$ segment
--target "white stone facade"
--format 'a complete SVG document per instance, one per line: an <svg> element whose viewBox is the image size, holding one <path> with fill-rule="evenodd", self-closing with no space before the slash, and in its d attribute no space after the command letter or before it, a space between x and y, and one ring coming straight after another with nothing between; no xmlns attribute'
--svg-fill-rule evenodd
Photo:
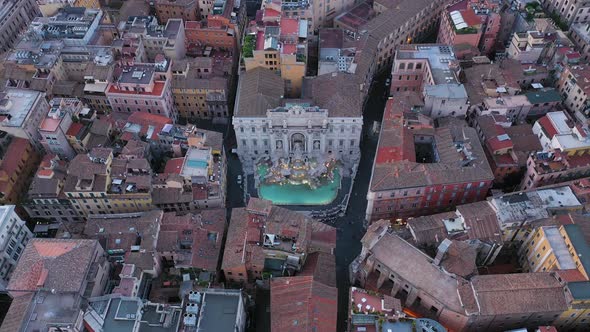
<svg viewBox="0 0 590 332"><path fill-rule="evenodd" d="M246 174L253 174L257 163L262 158L277 158L298 155L304 157L322 159L329 159L333 158L341 161L346 173L354 173L360 159L360 150L359 146L362 130L362 117L330 117L328 110L304 103L286 103L286 107L279 107L266 111L266 117L234 117L233 124L237 140L237 152Z"/></svg>

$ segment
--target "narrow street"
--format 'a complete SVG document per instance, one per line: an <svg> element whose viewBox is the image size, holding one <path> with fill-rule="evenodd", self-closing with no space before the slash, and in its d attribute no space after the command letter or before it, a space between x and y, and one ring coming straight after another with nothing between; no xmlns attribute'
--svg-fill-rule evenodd
<svg viewBox="0 0 590 332"><path fill-rule="evenodd" d="M338 331L345 331L347 322L349 282L348 266L360 252L361 248L360 241L365 232L364 225L365 213L367 204L366 197L370 180L378 139L378 134L370 134L374 121L381 122L385 103L384 95L385 91L385 78L390 71L386 70L386 74L376 76L363 116L364 121L363 130L364 138L361 145L362 156L354 184L348 208L344 217L338 218L334 224L338 229L337 247L335 252L338 293Z"/></svg>

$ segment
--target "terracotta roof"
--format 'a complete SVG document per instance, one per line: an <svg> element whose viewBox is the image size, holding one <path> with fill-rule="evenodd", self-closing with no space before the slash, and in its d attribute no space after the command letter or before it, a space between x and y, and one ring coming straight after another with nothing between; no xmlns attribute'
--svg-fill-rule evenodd
<svg viewBox="0 0 590 332"><path fill-rule="evenodd" d="M328 110L330 117L358 117L362 116L362 105L363 99L362 97L361 86L358 82L357 77L353 74L340 72L336 73L330 73L313 77L305 77L301 93L302 99L310 99L319 107Z"/></svg>
<svg viewBox="0 0 590 332"><path fill-rule="evenodd" d="M551 121L548 116L544 116L537 121L547 134L548 137L551 138L556 135L558 134L558 132L551 122Z"/></svg>
<svg viewBox="0 0 590 332"><path fill-rule="evenodd" d="M568 306L563 288L552 273L519 273L515 274L481 275L471 278L471 290L465 288L459 292L461 297L467 294L463 292L471 292L467 297L474 296L478 305L474 308L465 308L469 312L477 312L481 315L487 316L500 315L514 315L530 313L538 314L547 313L560 313L567 310Z"/></svg>
<svg viewBox="0 0 590 332"><path fill-rule="evenodd" d="M59 292L80 292L85 283L87 271L95 259L94 255L99 246L98 242L93 240L47 239L34 238L28 243L11 277L8 289L19 290L35 290L39 287L54 289Z"/></svg>
<svg viewBox="0 0 590 332"><path fill-rule="evenodd" d="M337 321L337 311L338 293L336 287L326 285L316 280L311 276L298 276L294 277L273 278L270 283L271 295L270 311L271 321L271 331L286 331L297 332L320 331L325 332L336 331Z"/></svg>
<svg viewBox="0 0 590 332"><path fill-rule="evenodd" d="M78 122L79 123L72 123L69 129L67 130L66 135L69 136L77 136L80 131L84 128L84 126L83 124Z"/></svg>
<svg viewBox="0 0 590 332"><path fill-rule="evenodd" d="M184 162L184 157L180 157L182 158L173 158L169 160L168 161L165 166L164 173L168 174L172 173L176 174L180 174L182 169L182 166Z"/></svg>
<svg viewBox="0 0 590 332"><path fill-rule="evenodd" d="M556 272L560 278L561 278L567 282L572 282L587 281L588 279L577 269L570 269L566 270L557 270Z"/></svg>
<svg viewBox="0 0 590 332"><path fill-rule="evenodd" d="M274 234L286 238L294 239L297 253L304 253L308 254L314 251L320 251L326 253L331 253L333 249L331 245L335 242L332 227L324 225L314 225L318 222L309 219L301 213L284 208L272 206L267 217L261 214L250 214L246 208L233 208L226 239L222 265L223 270L241 266L248 268L253 265L258 266L263 266L265 257L257 243L261 242L263 233ZM315 229L321 233L316 238L311 239Z"/></svg>
<svg viewBox="0 0 590 332"><path fill-rule="evenodd" d="M410 229L416 243L420 245L423 244L436 244L438 243L448 236L448 235L442 219L455 218L458 216L453 212L446 212L433 215L416 217L408 220L407 225L408 229Z"/></svg>
<svg viewBox="0 0 590 332"><path fill-rule="evenodd" d="M457 294L457 279L446 273L432 263L432 259L428 256L398 236L389 232L385 232L369 250L373 258L389 269L396 272L402 279L411 281L414 287L423 291L440 301L442 305L457 313L462 313L463 309L458 297L450 294ZM363 237L363 246L366 246L367 240Z"/></svg>
<svg viewBox="0 0 590 332"><path fill-rule="evenodd" d="M521 124L505 128L506 133L510 136L513 144L513 150L516 151L529 152L542 150L541 144L537 136L532 132L532 126L528 124Z"/></svg>
<svg viewBox="0 0 590 332"><path fill-rule="evenodd" d="M383 118L382 127L378 144L377 161L374 165L371 179L370 190L375 191L470 182L489 181L493 180L494 176L491 170L475 129L467 127L464 121L456 119L439 120L439 126L435 127L428 122L426 117L398 108L390 101L387 105ZM438 160L432 163L420 163L416 161L414 135L433 136L435 144ZM379 156L383 153L387 153L389 157L385 158ZM464 150L459 150L457 144L461 145ZM468 160L467 152L472 159Z"/></svg>
<svg viewBox="0 0 590 332"><path fill-rule="evenodd" d="M477 252L476 248L472 246L467 242L461 241L455 241L453 240L448 248L442 261L441 265L447 272L455 274L465 278L471 277L473 275L477 274L477 268L476 264Z"/></svg>
<svg viewBox="0 0 590 332"><path fill-rule="evenodd" d="M331 254L318 252L315 252L308 255L303 268L299 275L304 276L312 276L314 280L322 283L327 286L336 287L336 267L335 256Z"/></svg>
<svg viewBox="0 0 590 332"><path fill-rule="evenodd" d="M280 19L280 32L281 36L286 35L298 35L299 31L299 20L294 18L287 18L285 17Z"/></svg>
<svg viewBox="0 0 590 332"><path fill-rule="evenodd" d="M186 214L178 217L174 212L164 214L160 228L160 235L158 239L157 248L158 252L173 252L178 253L183 257L179 259L178 265L190 266L199 268L210 271L216 271L221 250L221 246L223 236L225 229L225 209L216 209L212 210L205 210L198 214Z"/></svg>
<svg viewBox="0 0 590 332"><path fill-rule="evenodd" d="M89 216L84 229L84 236L98 240L103 246L107 250L121 249L127 251L131 250L131 247L137 245L142 249L149 251L155 250L159 227L159 223L162 217L162 211L156 210L147 212L123 214L103 215L97 215Z"/></svg>
<svg viewBox="0 0 590 332"><path fill-rule="evenodd" d="M461 205L457 207L457 212L463 216L468 235L470 239L478 239L483 241L487 241L499 243L502 243L501 233L495 211L487 200L478 202Z"/></svg>
<svg viewBox="0 0 590 332"><path fill-rule="evenodd" d="M25 320L27 316L29 306L31 303L36 293L20 293L20 295L15 297L12 301L0 328L0 332L10 332L19 331Z"/></svg>
<svg viewBox="0 0 590 332"><path fill-rule="evenodd" d="M237 107L236 112L237 117L259 116L266 117L266 113L268 109L273 109L280 106L282 96L284 95L284 80L275 72L265 68L258 67L240 74L238 89L238 94L236 100Z"/></svg>

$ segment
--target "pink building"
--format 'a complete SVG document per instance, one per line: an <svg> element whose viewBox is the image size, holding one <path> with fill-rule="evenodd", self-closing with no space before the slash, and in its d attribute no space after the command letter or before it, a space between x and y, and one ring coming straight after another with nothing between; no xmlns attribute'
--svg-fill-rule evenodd
<svg viewBox="0 0 590 332"><path fill-rule="evenodd" d="M64 160L71 160L76 156L76 152L71 145L66 134L73 123L73 117L79 117L79 113L82 105L78 99L72 98L56 98L51 101L51 108L39 125L38 130L40 137L40 142L47 153L57 155Z"/></svg>
<svg viewBox="0 0 590 332"><path fill-rule="evenodd" d="M437 42L444 44L456 46L455 51L458 58L462 58L473 49L477 49L483 54L488 54L494 50L497 35L500 29L500 16L497 12L497 4L484 1L463 0L448 7L442 16Z"/></svg>
<svg viewBox="0 0 590 332"><path fill-rule="evenodd" d="M155 63L139 63L123 66L115 76L113 83L110 83L107 89L106 94L112 108L113 112L124 118L128 117L133 112L142 112L166 116L176 122L177 118L177 112L174 105L171 88L171 73L169 61L160 55Z"/></svg>

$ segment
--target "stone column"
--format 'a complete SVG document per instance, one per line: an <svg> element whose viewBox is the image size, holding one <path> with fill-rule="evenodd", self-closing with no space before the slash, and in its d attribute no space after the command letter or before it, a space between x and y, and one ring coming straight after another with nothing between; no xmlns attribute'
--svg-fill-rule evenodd
<svg viewBox="0 0 590 332"><path fill-rule="evenodd" d="M381 288L381 287L386 279L388 278L388 275L380 271L380 274L377 283L377 288Z"/></svg>
<svg viewBox="0 0 590 332"><path fill-rule="evenodd" d="M395 297L399 291L401 287L401 284L397 282L394 282L394 284L392 288L390 296Z"/></svg>
<svg viewBox="0 0 590 332"><path fill-rule="evenodd" d="M417 289L411 288L408 296L406 300L405 305L407 307L411 306L415 301L417 297L418 293Z"/></svg>

